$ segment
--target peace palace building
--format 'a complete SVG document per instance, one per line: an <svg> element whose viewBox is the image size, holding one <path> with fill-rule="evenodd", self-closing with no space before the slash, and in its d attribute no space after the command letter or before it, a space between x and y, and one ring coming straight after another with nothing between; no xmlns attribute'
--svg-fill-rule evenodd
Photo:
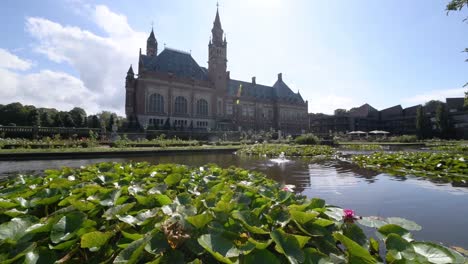
<svg viewBox="0 0 468 264"><path fill-rule="evenodd" d="M138 72L135 76L131 65L126 76L126 98L125 109L127 117L130 122L138 122L140 126L157 129L232 130L280 130L290 133L298 133L308 128L308 102L303 100L299 92L294 93L283 80L281 72L273 86L269 86L256 83L255 77L249 82L231 79L230 74L227 70L227 42L222 30L219 14L217 10L212 31L212 36L208 46L209 53L208 68L202 67L193 59L190 53L167 48L158 54L158 44L153 29L147 40L146 55L142 54L140 48Z"/></svg>

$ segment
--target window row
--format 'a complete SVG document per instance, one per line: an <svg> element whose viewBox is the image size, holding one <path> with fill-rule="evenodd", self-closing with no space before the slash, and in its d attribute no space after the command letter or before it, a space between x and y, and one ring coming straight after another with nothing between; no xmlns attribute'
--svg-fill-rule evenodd
<svg viewBox="0 0 468 264"><path fill-rule="evenodd" d="M147 107L148 112L160 113L164 113L164 97L158 93L154 93L149 96L148 103L148 109ZM174 114L188 114L188 102L186 98L182 96L176 96L174 103ZM196 114L202 116L208 116L208 102L204 99L199 99L196 103Z"/></svg>

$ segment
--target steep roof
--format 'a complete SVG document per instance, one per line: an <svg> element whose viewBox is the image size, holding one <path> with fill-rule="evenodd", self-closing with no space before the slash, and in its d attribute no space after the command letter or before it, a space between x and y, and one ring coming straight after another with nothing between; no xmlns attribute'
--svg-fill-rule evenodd
<svg viewBox="0 0 468 264"><path fill-rule="evenodd" d="M242 81L238 80L230 79L228 82L228 95L236 97L238 92L240 84L242 85L241 96L252 97L259 99L268 99L279 98L288 101L293 102L304 103L304 101L299 93L294 93L284 82L278 83L278 80L273 87L255 83Z"/></svg>
<svg viewBox="0 0 468 264"><path fill-rule="evenodd" d="M185 78L194 78L198 80L208 80L208 76L206 68L200 67L190 54L185 52L172 49L166 47L159 55L151 57L152 56L141 55L141 59L145 70L167 73L173 73L175 76Z"/></svg>
<svg viewBox="0 0 468 264"><path fill-rule="evenodd" d="M403 110L405 116L415 116L417 112L417 109L422 106L420 105L416 105L414 106L408 107L404 109Z"/></svg>
<svg viewBox="0 0 468 264"><path fill-rule="evenodd" d="M370 105L366 103L366 104L363 105L359 107L350 109L349 111L349 115L353 117L366 117L375 116L378 112L375 108Z"/></svg>
<svg viewBox="0 0 468 264"><path fill-rule="evenodd" d="M380 111L381 118L385 118L392 117L401 116L402 114L403 109L400 104L395 106L384 109Z"/></svg>

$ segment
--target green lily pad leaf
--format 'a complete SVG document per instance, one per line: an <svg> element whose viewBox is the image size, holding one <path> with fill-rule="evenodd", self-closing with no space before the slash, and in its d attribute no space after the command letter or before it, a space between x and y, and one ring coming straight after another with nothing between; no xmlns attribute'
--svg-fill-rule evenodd
<svg viewBox="0 0 468 264"><path fill-rule="evenodd" d="M98 248L106 244L111 237L113 236L113 232L103 232L96 231L84 234L81 238L81 248L91 248L96 247Z"/></svg>
<svg viewBox="0 0 468 264"><path fill-rule="evenodd" d="M179 183L182 178L183 177L179 174L175 173L173 174L171 174L164 179L164 182L169 186L175 185L175 184Z"/></svg>
<svg viewBox="0 0 468 264"><path fill-rule="evenodd" d="M367 263L372 264L377 262L366 249L362 247L357 243L352 240L341 233L335 232L333 235L336 239L340 241L347 249L348 256L348 262L351 263Z"/></svg>
<svg viewBox="0 0 468 264"><path fill-rule="evenodd" d="M213 217L209 214L205 213L203 214L196 215L194 216L190 216L186 218L187 221L194 226L199 229L203 228L205 225L212 221Z"/></svg>
<svg viewBox="0 0 468 264"><path fill-rule="evenodd" d="M273 239L269 239L268 241L259 241L254 239L250 237L249 236L248 241L255 245L256 248L259 249L266 249L273 241Z"/></svg>
<svg viewBox="0 0 468 264"><path fill-rule="evenodd" d="M398 225L406 229L407 230L413 231L417 231L421 230L421 226L414 222L403 218L395 217L390 217L386 219L386 223Z"/></svg>
<svg viewBox="0 0 468 264"><path fill-rule="evenodd" d="M124 249L118 254L113 263L122 264L124 263L129 264L137 263L140 258L143 255L141 254L150 238L151 237L147 236L145 237L140 239L132 242Z"/></svg>
<svg viewBox="0 0 468 264"><path fill-rule="evenodd" d="M58 244L54 246L50 245L49 244L49 249L58 250L68 250L77 243L78 239L74 239L72 240L66 241Z"/></svg>
<svg viewBox="0 0 468 264"><path fill-rule="evenodd" d="M123 231L121 231L122 235L126 238L130 239L134 241L140 239L144 237L144 235L137 233L131 233Z"/></svg>
<svg viewBox="0 0 468 264"><path fill-rule="evenodd" d="M367 238L363 231L360 227L355 224L346 224L344 228L343 229L343 234L354 241L355 242L362 246L365 246L367 243Z"/></svg>
<svg viewBox="0 0 468 264"><path fill-rule="evenodd" d="M357 220L358 223L365 226L375 228L379 228L387 224L382 218L378 217L371 216L369 217L362 217L362 219Z"/></svg>
<svg viewBox="0 0 468 264"><path fill-rule="evenodd" d="M16 209L17 208L13 208L13 209L8 210L2 213L8 216L13 217L13 218L18 216L27 214L28 210L21 211Z"/></svg>
<svg viewBox="0 0 468 264"><path fill-rule="evenodd" d="M132 203L128 203L120 205L115 206L110 208L104 212L103 217L109 220L115 219L117 215L121 215L124 214L132 208L137 203L133 202Z"/></svg>
<svg viewBox="0 0 468 264"><path fill-rule="evenodd" d="M24 264L43 264L54 263L57 259L55 252L45 247L41 247L36 249L25 254Z"/></svg>
<svg viewBox="0 0 468 264"><path fill-rule="evenodd" d="M336 221L341 221L343 218L344 213L342 208L334 207L327 207L325 213L328 216Z"/></svg>
<svg viewBox="0 0 468 264"><path fill-rule="evenodd" d="M71 212L62 217L57 223L53 225L50 235L51 241L56 244L70 239L76 235L76 233L81 226L83 222L86 218L85 214L81 212Z"/></svg>
<svg viewBox="0 0 468 264"><path fill-rule="evenodd" d="M123 216L118 215L115 217L121 221L126 223L132 226L134 226L141 223L137 218L131 215L127 215Z"/></svg>
<svg viewBox="0 0 468 264"><path fill-rule="evenodd" d="M160 206L162 206L172 204L172 200L166 195L162 194L158 194L156 195L155 196L155 197Z"/></svg>
<svg viewBox="0 0 468 264"><path fill-rule="evenodd" d="M288 234L278 228L269 234L276 244L275 249L280 253L284 254L288 260L292 263L302 263L305 259L304 253L301 249L300 245L297 239L294 235Z"/></svg>
<svg viewBox="0 0 468 264"><path fill-rule="evenodd" d="M7 209L9 209L15 207L17 204L8 200L0 198L0 208Z"/></svg>
<svg viewBox="0 0 468 264"><path fill-rule="evenodd" d="M313 209L318 208L322 208L324 207L326 203L325 204L325 200L317 198L313 198L310 203L310 204L309 208Z"/></svg>
<svg viewBox="0 0 468 264"><path fill-rule="evenodd" d="M275 255L268 250L254 250L249 254L244 257L243 262L245 264L258 264L262 263L275 264L280 264L281 262Z"/></svg>
<svg viewBox="0 0 468 264"><path fill-rule="evenodd" d="M244 228L245 228L250 232L257 234L269 234L269 232L258 226L261 224L258 222L257 218L254 217L251 212L247 211L235 211L231 214L233 218L240 221Z"/></svg>
<svg viewBox="0 0 468 264"><path fill-rule="evenodd" d="M206 250L216 259L224 263L235 263L229 258L235 258L239 256L240 252L231 241L225 238L220 235L210 234L206 234L199 237L197 241L202 247Z"/></svg>
<svg viewBox="0 0 468 264"><path fill-rule="evenodd" d="M104 206L112 206L117 204L117 200L119 199L121 194L121 192L120 188L109 193L104 197L103 198L99 203Z"/></svg>
<svg viewBox="0 0 468 264"><path fill-rule="evenodd" d="M10 244L16 244L16 243L28 241L32 236L27 234L26 229L34 224L35 219L31 217L25 217L23 218L14 218L9 221L0 225L0 241L4 241Z"/></svg>
<svg viewBox="0 0 468 264"><path fill-rule="evenodd" d="M392 233L397 234L402 237L406 239L408 241L412 241L412 237L409 231L398 225L392 224L388 224L379 228L378 231L381 234L385 236L387 236Z"/></svg>
<svg viewBox="0 0 468 264"><path fill-rule="evenodd" d="M307 264L314 264L318 263L323 264L333 264L333 262L331 262L328 256L322 253L316 249L314 248L306 248L305 250L304 248L305 259L304 263Z"/></svg>
<svg viewBox="0 0 468 264"><path fill-rule="evenodd" d="M415 253L411 244L400 236L396 234L393 233L388 235L385 241L386 246L387 250L386 260L390 263L391 263L397 260L406 259L411 259L411 260L415 258Z"/></svg>
<svg viewBox="0 0 468 264"><path fill-rule="evenodd" d="M316 218L319 214L319 213L314 211L308 212L304 212L292 210L290 212L291 218L301 224L304 224Z"/></svg>
<svg viewBox="0 0 468 264"><path fill-rule="evenodd" d="M456 258L455 257L450 250L440 245L428 242L415 242L411 243L413 247L415 252L420 255L425 257L429 262L438 264L451 263L455 263Z"/></svg>
<svg viewBox="0 0 468 264"><path fill-rule="evenodd" d="M71 205L75 207L76 209L84 212L92 210L97 207L96 206L94 203L82 200L75 200L73 199L69 201Z"/></svg>
<svg viewBox="0 0 468 264"><path fill-rule="evenodd" d="M170 246L164 234L160 232L154 234L146 245L145 250L150 253L156 255L160 253L165 251L170 248Z"/></svg>
<svg viewBox="0 0 468 264"><path fill-rule="evenodd" d="M335 223L335 222L330 220L321 218L316 218L318 219L315 219L313 223L320 226L324 227L328 227L328 226L336 224Z"/></svg>

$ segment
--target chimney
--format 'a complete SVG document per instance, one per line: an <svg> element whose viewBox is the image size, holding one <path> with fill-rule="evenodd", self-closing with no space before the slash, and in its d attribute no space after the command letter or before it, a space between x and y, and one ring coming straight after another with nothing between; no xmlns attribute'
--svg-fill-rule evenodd
<svg viewBox="0 0 468 264"><path fill-rule="evenodd" d="M226 73L226 77L229 81L230 77L230 71L227 71Z"/></svg>
<svg viewBox="0 0 468 264"><path fill-rule="evenodd" d="M282 81L282 73L278 73L278 81Z"/></svg>
<svg viewBox="0 0 468 264"><path fill-rule="evenodd" d="M254 77L256 76L252 77L252 84L254 84L255 86L256 82L256 77Z"/></svg>

